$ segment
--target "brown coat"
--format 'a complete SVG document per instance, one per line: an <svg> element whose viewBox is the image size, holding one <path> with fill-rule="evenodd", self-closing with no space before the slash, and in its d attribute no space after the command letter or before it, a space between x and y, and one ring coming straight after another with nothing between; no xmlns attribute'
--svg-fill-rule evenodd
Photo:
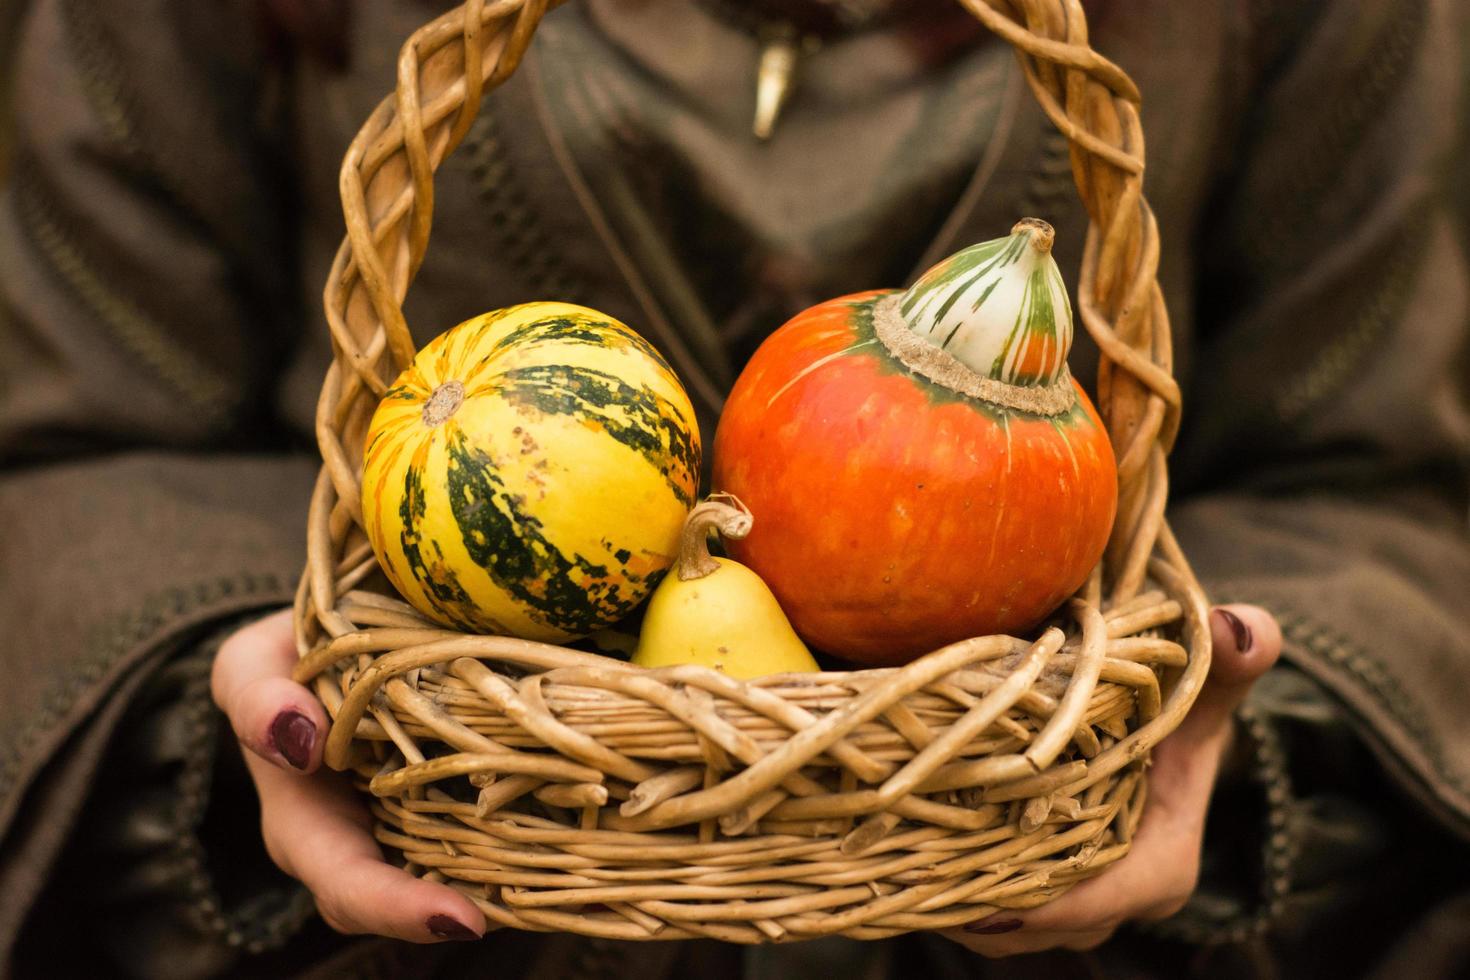
<svg viewBox="0 0 1470 980"><path fill-rule="evenodd" d="M358 0L345 70L290 55L279 32L262 32L262 0L33 0L16 68L17 151L0 218L0 752L0 960L19 973L274 974L314 961L394 975L534 961L542 976L739 970L738 952L715 946L640 948L498 936L478 947L420 949L375 941L342 951L317 925L298 931L311 906L267 867L232 745L207 702L207 662L221 629L289 597L302 561L304 510L313 473L311 412L328 350L317 297L341 230L334 171L347 140L392 83L396 45L437 6L413 0ZM1214 598L1262 602L1284 621L1287 663L1261 684L1243 718L1249 757L1217 794L1199 900L1160 931L1122 938L1098 955L1123 975L1175 975L1185 967L1246 974L1270 959L1292 971L1443 975L1470 962L1463 924L1470 817L1470 629L1463 618L1470 585L1464 462L1470 442L1467 267L1449 181L1464 183L1461 16L1450 0L1225 3L1094 2L1094 44L1133 73L1144 93L1150 192L1166 247L1162 266L1189 420L1174 461L1175 525ZM904 284L926 261L1034 213L1057 224L1063 269L1076 268L1085 218L1070 187L1065 145L1032 103L1009 52L938 13L831 42L813 57L770 145L748 138L753 41L701 5L584 0L548 16L525 67L497 93L439 180L435 238L407 311L421 341L476 312L535 298L571 298L621 317L658 343L686 379L710 437L721 395L763 333L808 303L865 287ZM984 964L933 936L894 945L824 947L855 976L903 967L966 976ZM771 976L796 953L763 951L751 962Z"/></svg>

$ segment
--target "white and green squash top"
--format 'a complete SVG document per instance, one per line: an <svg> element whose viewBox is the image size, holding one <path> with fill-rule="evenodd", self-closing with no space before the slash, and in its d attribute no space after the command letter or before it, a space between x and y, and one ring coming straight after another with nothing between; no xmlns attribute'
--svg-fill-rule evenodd
<svg viewBox="0 0 1470 980"><path fill-rule="evenodd" d="M1066 288L1051 251L1055 231L1046 221L1027 217L1014 226L1009 236L973 245L957 253L927 271L898 301L897 310L909 331L953 357L975 374L1007 385L1050 388L1066 377L1066 361L1073 339L1073 315Z"/></svg>

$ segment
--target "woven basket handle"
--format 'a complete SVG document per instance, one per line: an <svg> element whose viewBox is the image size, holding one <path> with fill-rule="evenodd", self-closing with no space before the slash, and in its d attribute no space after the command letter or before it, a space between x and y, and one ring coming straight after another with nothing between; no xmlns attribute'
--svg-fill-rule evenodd
<svg viewBox="0 0 1470 980"><path fill-rule="evenodd" d="M1178 430L1180 391L1173 377L1169 322L1157 276L1159 245L1157 223L1143 194L1144 140L1139 117L1139 93L1126 72L1091 49L1081 0L960 0L987 27L1013 46L1038 103L1070 142L1074 179L1090 220L1077 296L1080 318L1101 349L1098 402L1119 459L1119 512L1104 564L1110 599L1123 602L1140 592L1157 547L1170 566L1188 576L1188 565L1163 520L1168 488L1165 458ZM340 187L347 230L325 287L324 305L336 352L318 408L318 438L336 501L327 513L314 513L313 522L331 525L339 541L349 521L361 524L358 499L363 435L376 400L415 353L401 304L429 245L434 201L433 174L468 132L484 94L515 71L549 0L468 0L415 32L400 50L397 91L380 104L354 139L342 163ZM310 588L320 610L331 609L330 559L313 555Z"/></svg>

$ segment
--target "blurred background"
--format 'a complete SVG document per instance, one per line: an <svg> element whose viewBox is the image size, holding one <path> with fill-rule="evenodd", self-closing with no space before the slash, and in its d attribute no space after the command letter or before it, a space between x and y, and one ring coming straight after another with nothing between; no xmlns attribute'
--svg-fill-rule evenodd
<svg viewBox="0 0 1470 980"><path fill-rule="evenodd" d="M12 56L19 26L26 9L33 0L0 0L0 182L4 181L8 173L11 127L10 101L14 60ZM1470 50L1470 3L1465 0L1442 0L1447 3L1467 8L1461 20L1463 43ZM1466 164L1465 178L1458 182L1458 192L1466 206L1459 209L1461 214L1470 214L1470 164ZM1466 91L1470 93L1470 59L1466 59L1466 73L1463 81ZM1470 135L1467 136L1467 143L1461 155L1462 160L1470 155ZM1464 229L1466 240L1470 243L1470 222ZM1302 0L1302 2L1320 2L1320 0ZM1470 134L1470 126L1465 131Z"/></svg>
<svg viewBox="0 0 1470 980"><path fill-rule="evenodd" d="M0 0L0 65L4 66L0 78L0 181L4 180L8 172L11 124L10 100L12 85L13 52L19 21L29 0Z"/></svg>
<svg viewBox="0 0 1470 980"><path fill-rule="evenodd" d="M0 189L5 188L11 178L12 133L12 102L16 61L14 55L20 29L28 11L44 0L0 0ZM1470 124L1461 128L1466 135L1457 155L1458 178L1449 191L1458 198L1457 214L1470 216ZM1454 12L1461 45L1465 51L1470 51L1470 0L1436 0L1441 10ZM1459 102L1470 107L1470 56L1462 59L1465 68L1458 82L1467 97ZM1307 9L1331 9L1320 6L1331 0L1270 0L1276 4L1296 3ZM82 9L99 9L115 0L67 0ZM1268 0L1216 0L1216 2L1255 6L1265 4ZM1465 218L1459 231L1470 249L1470 217ZM206 3L210 0L157 0L181 5ZM1387 909L1383 914L1387 918L1403 910ZM658 0L665 3L688 3L694 0ZM0 955L0 977L5 974L4 957ZM252 3L267 4L271 0L247 0ZM442 7L452 0L433 0ZM0 357L5 357L5 346L0 343ZM1353 869L1351 875L1361 874L1361 869ZM1387 6L1392 0L1378 0ZM1434 973L1419 974L1427 978ZM319 306L314 312L319 315Z"/></svg>

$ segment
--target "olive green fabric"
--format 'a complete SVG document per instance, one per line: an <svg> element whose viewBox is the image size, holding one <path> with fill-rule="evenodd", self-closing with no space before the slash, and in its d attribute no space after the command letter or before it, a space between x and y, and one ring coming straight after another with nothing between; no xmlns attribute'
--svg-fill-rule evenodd
<svg viewBox="0 0 1470 980"><path fill-rule="evenodd" d="M31 0L16 66L16 154L0 217L0 626L0 952L21 975L55 970L190 976L374 969L387 976L460 975L488 962L542 976L781 975L801 959L702 944L660 949L516 935L456 948L335 940L315 924L293 933L302 902L270 874L229 738L197 737L210 710L201 684L219 628L290 596L301 564L314 402L329 352L318 296L342 229L335 174L345 144L393 82L397 44L442 3L378 0L355 3L346 68L274 55L259 41L264 2ZM1452 186L1464 186L1463 13L1445 1L1213 4L1090 2L1095 45L1134 74L1144 94L1150 193L1165 244L1162 271L1188 414L1173 468L1176 529L1216 595L1271 606L1287 627L1286 663L1261 685L1241 726L1251 755L1220 791L1208 834L1204 890L1176 922L1114 942L1087 959L1121 976L1244 975L1269 960L1285 971L1391 969L1411 941L1451 964L1464 942L1443 926L1470 841L1470 716L1458 702L1470 679L1470 547L1466 535L1467 273ZM645 332L685 376L710 441L722 394L759 338L809 302L869 287L906 285L927 262L1033 214L1057 225L1056 257L1074 285L1086 219L1071 187L1066 144L1034 105L1010 52L940 6L920 5L871 31L831 38L809 58L771 144L749 137L755 40L706 6L583 0L550 14L522 71L497 92L438 180L434 241L406 311L420 341L492 307L551 297L594 305ZM935 936L872 948L866 962L943 976L1076 973L1075 956L990 965ZM1097 351L1083 340L1074 367L1088 380Z"/></svg>

